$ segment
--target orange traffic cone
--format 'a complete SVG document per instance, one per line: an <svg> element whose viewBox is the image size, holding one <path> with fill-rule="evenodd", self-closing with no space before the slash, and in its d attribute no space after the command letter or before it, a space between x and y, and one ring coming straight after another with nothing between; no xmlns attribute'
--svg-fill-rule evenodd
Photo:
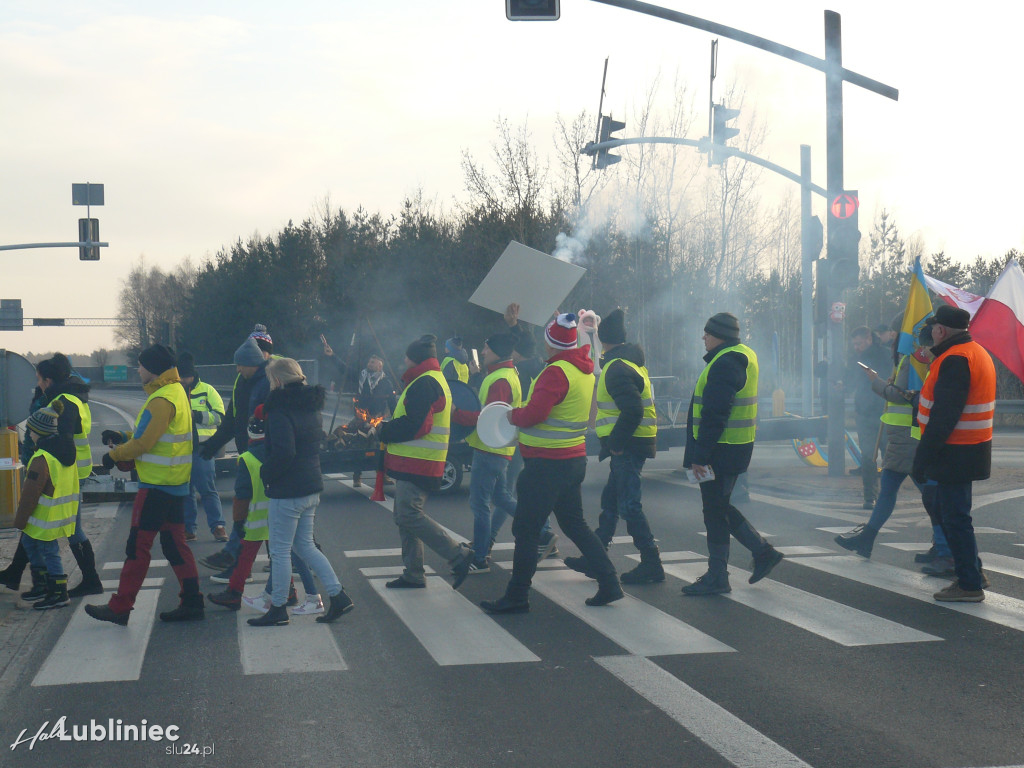
<svg viewBox="0 0 1024 768"><path fill-rule="evenodd" d="M383 461L381 461L377 471L373 493L370 498L372 501L381 502L385 501L384 487L385 473L383 465ZM382 444L380 448L383 457L385 446Z"/></svg>

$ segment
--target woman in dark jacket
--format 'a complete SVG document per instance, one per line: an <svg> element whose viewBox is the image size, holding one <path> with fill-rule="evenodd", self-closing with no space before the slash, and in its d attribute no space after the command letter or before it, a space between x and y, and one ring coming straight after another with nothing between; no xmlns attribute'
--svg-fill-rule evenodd
<svg viewBox="0 0 1024 768"><path fill-rule="evenodd" d="M248 621L252 626L271 626L288 624L289 618L286 606L290 578L292 549L317 574L330 597L330 605L326 612L315 620L322 623L333 621L353 608L354 604L344 591L328 559L314 544L313 533L315 514L323 487L318 453L323 435L320 411L324 403L324 390L321 386L309 387L298 363L291 358L276 358L266 367L271 389L266 402L266 459L261 468L261 477L269 503L270 547L273 585L272 606L266 614Z"/></svg>

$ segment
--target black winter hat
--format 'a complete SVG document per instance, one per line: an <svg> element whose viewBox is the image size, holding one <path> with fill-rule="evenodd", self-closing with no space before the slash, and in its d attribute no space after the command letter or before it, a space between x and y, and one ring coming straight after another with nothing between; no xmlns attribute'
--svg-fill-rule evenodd
<svg viewBox="0 0 1024 768"><path fill-rule="evenodd" d="M723 312L714 315L708 320L704 328L704 332L723 340L737 342L740 340L740 331L738 319L731 313Z"/></svg>
<svg viewBox="0 0 1024 768"><path fill-rule="evenodd" d="M515 338L509 333L495 333L484 342L499 359L505 360L511 357L515 344Z"/></svg>
<svg viewBox="0 0 1024 768"><path fill-rule="evenodd" d="M514 347L514 351L524 358L529 358L533 357L536 351L536 342L535 338L531 332L527 331L515 337Z"/></svg>
<svg viewBox="0 0 1024 768"><path fill-rule="evenodd" d="M161 344L156 344L140 352L139 363L151 373L158 376L166 371L175 366L176 359L174 351L170 348Z"/></svg>
<svg viewBox="0 0 1024 768"><path fill-rule="evenodd" d="M935 324L939 324L957 330L966 330L970 322L970 315L966 310L946 304L943 304L936 309L933 315L926 320L926 324L930 325Z"/></svg>
<svg viewBox="0 0 1024 768"><path fill-rule="evenodd" d="M430 358L437 358L436 345L437 336L430 334L425 334L409 345L406 351L406 355L414 364L419 364Z"/></svg>
<svg viewBox="0 0 1024 768"><path fill-rule="evenodd" d="M181 378L195 377L198 375L195 367L194 356L189 352L182 352L178 358L176 367Z"/></svg>
<svg viewBox="0 0 1024 768"><path fill-rule="evenodd" d="M601 342L605 344L622 344L626 342L625 316L624 310L620 308L616 308L610 313L602 318L600 325L598 327L598 337Z"/></svg>

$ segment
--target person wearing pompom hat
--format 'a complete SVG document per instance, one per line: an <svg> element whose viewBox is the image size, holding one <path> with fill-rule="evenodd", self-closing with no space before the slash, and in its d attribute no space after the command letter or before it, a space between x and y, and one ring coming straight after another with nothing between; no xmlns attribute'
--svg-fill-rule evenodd
<svg viewBox="0 0 1024 768"><path fill-rule="evenodd" d="M177 371L175 351L157 343L139 354L139 374L147 399L137 418L132 434L103 431L103 442L113 448L103 458L103 466L109 470L119 462L134 461L139 478L139 490L135 499L125 561L121 571L118 588L107 604L85 606L86 612L95 619L126 626L149 566L151 549L158 534L163 552L179 581L181 601L176 609L160 613L160 620L168 622L200 620L204 618L204 602L199 589L196 562L185 540L184 501L190 486L193 429L190 402Z"/></svg>
<svg viewBox="0 0 1024 768"><path fill-rule="evenodd" d="M430 493L440 488L447 455L452 405L451 392L438 364L435 335L427 334L409 344L405 354L406 370L401 379L405 385L391 419L380 426L380 440L385 446L384 470L395 480L394 521L400 532L404 570L399 577L386 583L388 589L412 589L427 587L422 553L424 544L446 560L452 569L453 589L457 589L468 575L474 556L473 549L452 539L445 530L423 511Z"/></svg>
<svg viewBox="0 0 1024 768"><path fill-rule="evenodd" d="M481 608L490 613L523 613L529 611L529 591L537 566L537 547L543 524L553 512L561 529L579 549L590 565L598 582L598 593L585 601L588 606L603 606L624 597L617 574L603 545L584 520L581 489L586 470L585 437L594 393L593 364L584 348L577 347L577 316L572 313L557 314L547 325L544 333L548 356L547 364L532 386L525 406L510 411L507 420L519 428L519 442L525 465L517 484L518 499L512 527L515 543L513 570L504 595L497 599L481 602Z"/></svg>
<svg viewBox="0 0 1024 768"><path fill-rule="evenodd" d="M621 575L622 583L639 584L662 582L665 578L657 544L641 505L641 474L646 460L656 456L657 426L654 397L643 350L638 344L627 343L624 310L617 308L603 318L598 330L605 351L596 393L596 431L601 441L600 461L610 457L608 480L601 496L601 510L596 535L606 549L611 542L621 515L642 561L637 567ZM566 557L566 565L589 576L593 572L584 557Z"/></svg>
<svg viewBox="0 0 1024 768"><path fill-rule="evenodd" d="M708 571L693 583L682 587L683 595L698 596L731 592L727 569L731 536L735 537L754 557L750 584L763 579L782 559L782 554L769 544L730 501L737 477L747 470L753 450L757 416L758 364L756 353L740 341L739 321L732 313L722 312L712 316L705 324L703 336L706 366L698 378L688 412L684 466L692 471L700 485L709 554Z"/></svg>

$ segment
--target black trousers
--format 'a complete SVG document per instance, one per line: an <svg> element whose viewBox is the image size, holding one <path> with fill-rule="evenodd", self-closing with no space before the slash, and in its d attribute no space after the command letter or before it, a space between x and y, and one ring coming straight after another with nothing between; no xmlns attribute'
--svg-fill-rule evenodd
<svg viewBox="0 0 1024 768"><path fill-rule="evenodd" d="M586 457L556 460L536 458L524 458L524 467L517 481L517 504L512 527L515 543L512 575L506 591L508 597L515 600L526 600L537 565L537 552L540 532L549 515L553 512L562 531L579 549L595 572L599 583L617 581L617 574L603 545L584 520L581 493L581 487L586 471Z"/></svg>
<svg viewBox="0 0 1024 768"><path fill-rule="evenodd" d="M731 505L730 498L738 476L734 474L720 474L716 473L715 479L700 484L703 507L703 515L707 533L709 557L709 570L718 573L725 573L729 555L730 543L730 535L734 537L755 556L762 554L771 547L768 543L735 506Z"/></svg>

